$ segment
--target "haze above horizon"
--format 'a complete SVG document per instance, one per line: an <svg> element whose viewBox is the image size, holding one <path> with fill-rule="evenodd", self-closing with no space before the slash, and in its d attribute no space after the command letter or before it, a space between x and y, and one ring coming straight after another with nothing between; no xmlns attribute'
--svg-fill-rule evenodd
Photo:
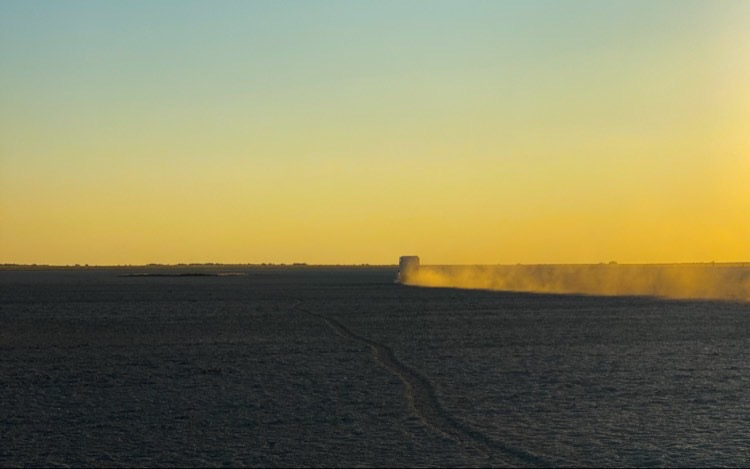
<svg viewBox="0 0 750 469"><path fill-rule="evenodd" d="M416 1L206 2L202 1L64 2L0 1L0 264L177 264L205 258L217 263L395 264L400 255L415 253L431 264L533 264L741 262L750 260L750 10L748 1Z"/></svg>

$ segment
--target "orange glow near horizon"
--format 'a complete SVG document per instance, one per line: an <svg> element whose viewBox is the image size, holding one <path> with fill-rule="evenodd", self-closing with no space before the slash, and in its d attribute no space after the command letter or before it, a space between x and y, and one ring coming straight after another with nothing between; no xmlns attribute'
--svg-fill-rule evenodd
<svg viewBox="0 0 750 469"><path fill-rule="evenodd" d="M142 15L126 14L115 4L46 6L8 1L0 9L0 263L74 264L227 263L394 264L399 255L414 252L436 264L750 262L750 55L750 2L562 2L572 14L561 16L546 2L435 3L428 15L417 3L402 6L324 2L296 6L257 2L216 9L192 3L176 16L147 3L132 4Z"/></svg>

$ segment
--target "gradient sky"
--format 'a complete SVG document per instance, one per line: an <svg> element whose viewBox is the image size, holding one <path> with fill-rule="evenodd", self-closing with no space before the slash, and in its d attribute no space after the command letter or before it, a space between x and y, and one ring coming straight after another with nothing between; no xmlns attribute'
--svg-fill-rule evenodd
<svg viewBox="0 0 750 469"><path fill-rule="evenodd" d="M395 263L400 254L419 254L425 263L538 263L750 261L750 2L746 1L388 1L1 1L0 6L0 263L101 264L207 262Z"/></svg>

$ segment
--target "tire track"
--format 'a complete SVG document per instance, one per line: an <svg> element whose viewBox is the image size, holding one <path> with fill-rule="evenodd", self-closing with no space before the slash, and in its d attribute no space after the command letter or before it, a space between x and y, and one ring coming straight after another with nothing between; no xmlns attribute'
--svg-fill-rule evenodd
<svg viewBox="0 0 750 469"><path fill-rule="evenodd" d="M292 308L322 320L339 336L368 346L371 350L374 358L378 365L398 377L403 383L406 389L405 395L410 411L426 425L462 444L473 447L482 453L492 462L498 452L504 454L506 462L508 456L514 458L518 465L529 465L535 467L549 467L554 466L550 461L521 449L510 447L468 427L450 416L442 407L436 397L434 388L428 380L399 361L389 347L356 334L334 318L312 312L301 307L301 302L297 302Z"/></svg>

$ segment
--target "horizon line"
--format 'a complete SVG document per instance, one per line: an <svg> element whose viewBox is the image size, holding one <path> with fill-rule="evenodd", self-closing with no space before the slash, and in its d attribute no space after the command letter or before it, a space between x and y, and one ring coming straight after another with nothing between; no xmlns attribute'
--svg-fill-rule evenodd
<svg viewBox="0 0 750 469"><path fill-rule="evenodd" d="M0 269L4 270L17 269L77 269L110 268L152 268L165 267L169 268L184 267L299 267L399 267L398 263L387 264L371 263L309 263L305 262L279 263L270 262L254 263L190 262L181 262L179 263L113 264L89 264L85 263L61 264L31 263L0 263ZM744 266L750 264L750 261L697 261L675 262L629 262L603 261L601 262L577 262L519 263L470 264L466 263L456 264L422 264L421 267L470 266L537 266L594 265L635 265L646 266L651 265L655 266L664 265L725 265Z"/></svg>

